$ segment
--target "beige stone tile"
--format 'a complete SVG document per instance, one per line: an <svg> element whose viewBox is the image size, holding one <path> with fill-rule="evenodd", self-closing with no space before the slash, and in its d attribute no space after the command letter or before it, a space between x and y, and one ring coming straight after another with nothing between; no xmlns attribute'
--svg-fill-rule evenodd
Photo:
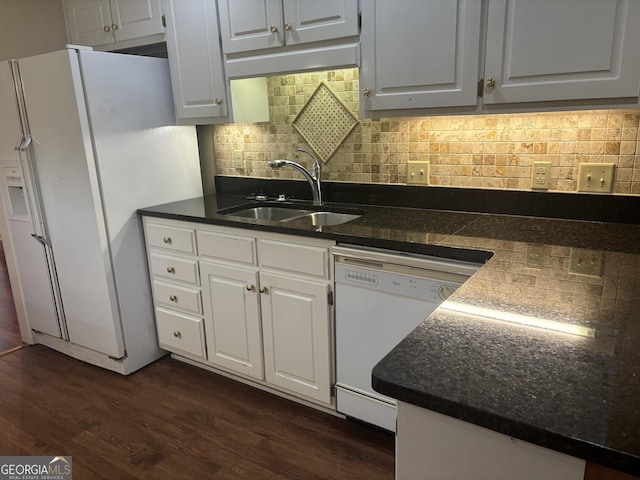
<svg viewBox="0 0 640 480"><path fill-rule="evenodd" d="M530 189L530 166L532 161L552 161L550 190L574 191L577 165L582 162L611 161L619 165L613 192L638 195L640 141L638 134L640 123L640 109L548 113L439 117L396 118L362 121L325 167L325 178L343 181L403 183L406 172L406 162L410 159L429 159L434 166L442 165L441 171L434 169L433 184L482 188ZM268 159L291 156L297 147L309 148L291 127L291 123L321 80L325 80L357 116L359 107L358 72L354 69L277 77L268 80L272 122L264 125L215 125L211 141L215 145L218 170L225 175L255 175L272 178L294 178L296 173L267 171L264 165ZM233 169L232 152L236 149L244 150L248 165L244 173Z"/></svg>

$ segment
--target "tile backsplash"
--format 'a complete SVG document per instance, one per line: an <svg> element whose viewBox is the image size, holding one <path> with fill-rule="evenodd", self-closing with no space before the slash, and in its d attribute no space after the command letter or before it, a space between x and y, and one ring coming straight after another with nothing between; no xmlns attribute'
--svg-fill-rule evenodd
<svg viewBox="0 0 640 480"><path fill-rule="evenodd" d="M640 195L640 109L557 112L547 113L385 118L377 120L362 120L325 164L323 170L323 180L363 183L403 184L406 180L407 162L411 160L430 161L429 185L475 188L531 190L532 161L551 161L550 191L575 192L577 187L578 164L603 162L616 164L614 187L615 194ZM291 124L322 80L358 119L359 97L358 69L333 71L272 77L268 81L271 122L264 124L227 124L214 127L213 137L217 173L221 175L273 178L302 178L294 169L271 170L266 165L267 161L279 158L295 159L296 148L310 149ZM234 168L233 150L243 150L245 160L245 170ZM308 159L304 156L299 162L306 164Z"/></svg>

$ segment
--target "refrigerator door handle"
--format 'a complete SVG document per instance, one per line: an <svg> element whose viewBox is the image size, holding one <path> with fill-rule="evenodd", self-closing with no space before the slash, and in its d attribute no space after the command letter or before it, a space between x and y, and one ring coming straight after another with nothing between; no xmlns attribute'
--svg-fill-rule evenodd
<svg viewBox="0 0 640 480"><path fill-rule="evenodd" d="M25 139L24 135L21 135L21 139L20 137L18 144L14 147L14 150L18 151L22 150L22 147L25 141Z"/></svg>
<svg viewBox="0 0 640 480"><path fill-rule="evenodd" d="M49 242L42 236L35 234L31 234L31 235L33 238L44 246L47 247L47 246L51 246Z"/></svg>
<svg viewBox="0 0 640 480"><path fill-rule="evenodd" d="M32 138L30 134L25 135L25 139L20 149L22 151L26 151L31 143L32 142Z"/></svg>

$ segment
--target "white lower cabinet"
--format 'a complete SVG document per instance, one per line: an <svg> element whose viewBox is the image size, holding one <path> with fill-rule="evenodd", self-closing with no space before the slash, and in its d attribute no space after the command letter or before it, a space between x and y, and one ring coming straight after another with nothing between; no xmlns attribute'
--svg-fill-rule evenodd
<svg viewBox="0 0 640 480"><path fill-rule="evenodd" d="M303 280L275 274L263 273L260 278L263 291L261 298L265 372L266 380L270 383L324 403L330 403L331 399L330 321L331 317L331 309L328 299L330 287L326 282Z"/></svg>
<svg viewBox="0 0 640 480"><path fill-rule="evenodd" d="M259 296L256 286L258 273L256 268L252 269L211 263L201 262L201 275L204 292L203 296L206 326L206 339L208 347L208 361L216 365L260 380L264 380L262 340L260 319Z"/></svg>
<svg viewBox="0 0 640 480"><path fill-rule="evenodd" d="M397 406L396 456L396 478L430 480L457 479L492 480L537 480L541 479L582 480L589 477L585 475L585 460L537 445L446 415L400 401Z"/></svg>
<svg viewBox="0 0 640 480"><path fill-rule="evenodd" d="M156 311L159 342L163 348L207 366L310 402L333 408L332 386L334 382L333 309L332 303L333 273L330 252L332 241L145 217L145 229ZM178 232L187 240L195 231L195 241L180 242L184 256L178 257L175 250ZM192 258L185 252L197 244ZM193 282L193 272L198 272L198 278Z"/></svg>
<svg viewBox="0 0 640 480"><path fill-rule="evenodd" d="M198 357L205 357L204 328L203 318L190 317L189 315L160 308L155 309L159 343L161 347L171 351L181 352Z"/></svg>
<svg viewBox="0 0 640 480"><path fill-rule="evenodd" d="M196 256L195 229L182 222L168 222L145 218L144 224L148 261L154 301L157 332L160 347L165 349L194 359L205 359L206 353L199 270Z"/></svg>

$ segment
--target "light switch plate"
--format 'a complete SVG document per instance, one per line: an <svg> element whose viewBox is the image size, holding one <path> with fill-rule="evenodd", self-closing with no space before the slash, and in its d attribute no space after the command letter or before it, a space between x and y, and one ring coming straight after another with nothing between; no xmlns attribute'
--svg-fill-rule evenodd
<svg viewBox="0 0 640 480"><path fill-rule="evenodd" d="M610 193L613 191L613 184L615 164L611 163L579 163L578 183L577 192Z"/></svg>
<svg viewBox="0 0 640 480"><path fill-rule="evenodd" d="M569 265L569 273L580 275L595 277L602 277L602 273L604 261L604 252L596 250L576 248L570 248Z"/></svg>
<svg viewBox="0 0 640 480"><path fill-rule="evenodd" d="M546 256L545 246L538 244L527 244L526 250L525 261L525 267L533 269L542 269L545 255Z"/></svg>
<svg viewBox="0 0 640 480"><path fill-rule="evenodd" d="M244 152L241 150L234 150L233 152L234 164L234 168L237 169L243 169L245 168L244 161Z"/></svg>
<svg viewBox="0 0 640 480"><path fill-rule="evenodd" d="M407 184L412 184L429 185L429 167L430 163L427 161L409 161L407 164Z"/></svg>

